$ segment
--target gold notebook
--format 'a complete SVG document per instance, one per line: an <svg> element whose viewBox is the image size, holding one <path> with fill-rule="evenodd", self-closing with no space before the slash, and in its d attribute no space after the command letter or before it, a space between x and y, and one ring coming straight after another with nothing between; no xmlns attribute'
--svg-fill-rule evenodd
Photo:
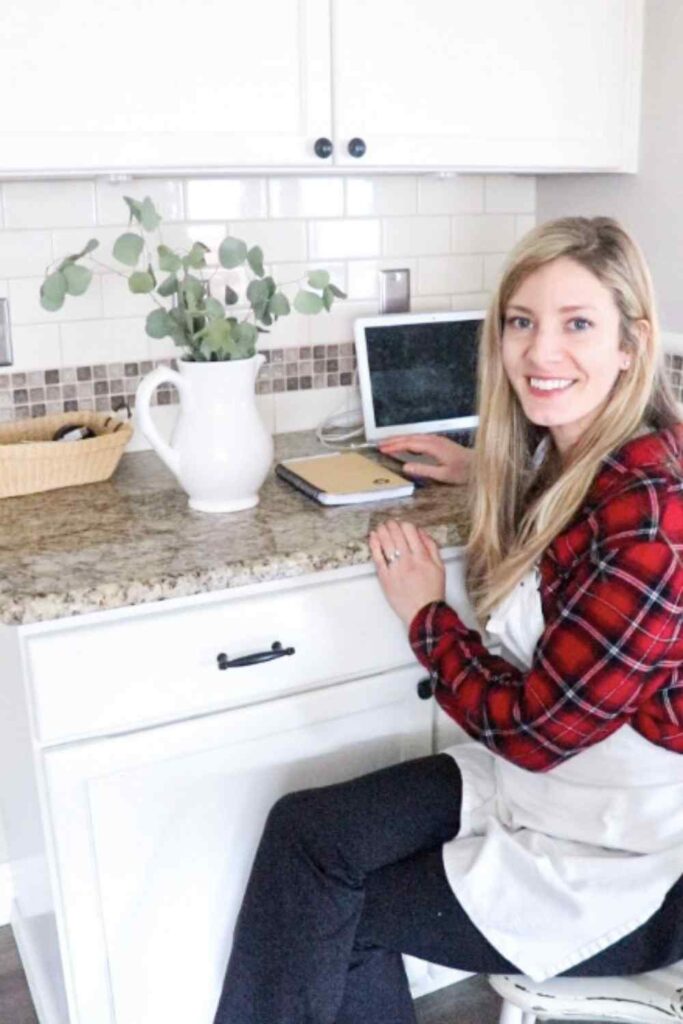
<svg viewBox="0 0 683 1024"><path fill-rule="evenodd" d="M414 483L410 481L373 460L355 452L336 452L328 454L284 460L276 465L276 474L322 504L328 505L349 504L410 496L414 491Z"/></svg>

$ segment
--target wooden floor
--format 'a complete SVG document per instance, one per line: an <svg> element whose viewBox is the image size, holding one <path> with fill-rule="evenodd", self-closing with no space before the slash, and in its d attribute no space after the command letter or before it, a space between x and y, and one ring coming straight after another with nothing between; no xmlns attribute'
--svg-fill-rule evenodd
<svg viewBox="0 0 683 1024"><path fill-rule="evenodd" d="M483 977L474 977L421 998L415 1003L419 1024L497 1024L500 1004L499 997L491 990ZM0 927L0 1024L38 1024L10 926Z"/></svg>

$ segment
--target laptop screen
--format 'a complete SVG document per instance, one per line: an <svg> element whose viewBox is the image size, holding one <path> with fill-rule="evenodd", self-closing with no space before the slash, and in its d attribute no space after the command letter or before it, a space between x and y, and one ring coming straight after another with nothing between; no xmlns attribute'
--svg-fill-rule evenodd
<svg viewBox="0 0 683 1024"><path fill-rule="evenodd" d="M410 431L422 432L466 428L476 425L476 385L478 336L483 314L470 312L465 318L452 319L444 315L430 319L407 316L401 323L400 317L390 317L384 324L376 319L365 323L362 332L362 342L357 351L367 439Z"/></svg>

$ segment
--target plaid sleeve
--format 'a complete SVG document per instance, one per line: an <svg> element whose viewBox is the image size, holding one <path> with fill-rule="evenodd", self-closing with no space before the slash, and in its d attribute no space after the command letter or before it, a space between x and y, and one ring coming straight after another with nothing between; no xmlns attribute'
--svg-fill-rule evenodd
<svg viewBox="0 0 683 1024"><path fill-rule="evenodd" d="M514 763L531 771L546 771L610 735L631 718L641 702L657 690L680 662L680 655L672 662L672 646L681 629L683 572L675 549L663 539L595 547L581 559L565 583L556 618L547 623L535 650L532 665L526 674L486 649L478 632L468 629L445 602L432 602L421 609L412 621L408 638L419 661L437 677L435 696L442 708L479 742Z"/></svg>

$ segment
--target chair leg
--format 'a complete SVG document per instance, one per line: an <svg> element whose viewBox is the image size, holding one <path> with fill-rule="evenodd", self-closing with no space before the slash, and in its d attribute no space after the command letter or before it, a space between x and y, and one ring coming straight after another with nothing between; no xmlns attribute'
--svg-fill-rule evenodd
<svg viewBox="0 0 683 1024"><path fill-rule="evenodd" d="M504 1000L502 1006L498 1024L532 1024L531 1019L530 1021L524 1020L531 1015L524 1014L522 1010L511 1002Z"/></svg>

